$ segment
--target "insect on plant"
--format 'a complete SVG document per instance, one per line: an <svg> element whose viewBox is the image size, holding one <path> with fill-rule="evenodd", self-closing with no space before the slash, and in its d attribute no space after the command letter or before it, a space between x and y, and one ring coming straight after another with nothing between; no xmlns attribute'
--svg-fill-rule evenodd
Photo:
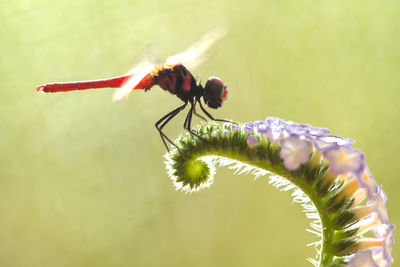
<svg viewBox="0 0 400 267"><path fill-rule="evenodd" d="M201 139L191 128L192 116L194 114L204 120L207 120L195 111L197 102L201 109L208 118L215 121L231 122L227 120L216 119L204 108L201 98L208 107L215 109L219 108L227 98L228 91L227 87L221 79L214 76L209 78L204 86L197 82L189 69L193 69L204 61L204 55L214 42L223 36L222 31L214 30L202 36L202 38L184 51L175 55L168 57L164 64L156 64L147 59L143 61L133 68L127 75L105 79L84 81L48 83L37 87L35 91L47 93L66 92L80 90L106 88L118 88L113 97L114 100L119 101L127 98L131 91L142 89L147 91L156 85L176 96L182 100L184 104L169 112L156 122L155 125L167 150L169 151L167 141L177 148L178 148L166 135L163 130L167 123L190 104L190 108L185 120L183 127L191 133Z"/></svg>

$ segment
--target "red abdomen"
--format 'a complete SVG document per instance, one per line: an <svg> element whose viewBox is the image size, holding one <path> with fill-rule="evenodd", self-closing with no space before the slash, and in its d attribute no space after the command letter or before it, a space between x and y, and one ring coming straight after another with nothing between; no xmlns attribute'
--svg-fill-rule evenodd
<svg viewBox="0 0 400 267"><path fill-rule="evenodd" d="M70 82L50 83L37 87L35 91L41 92L52 93L61 92L65 92L77 90L95 89L104 88L118 88L122 86L128 79L132 77L132 75L122 76L108 79L94 80L86 81Z"/></svg>

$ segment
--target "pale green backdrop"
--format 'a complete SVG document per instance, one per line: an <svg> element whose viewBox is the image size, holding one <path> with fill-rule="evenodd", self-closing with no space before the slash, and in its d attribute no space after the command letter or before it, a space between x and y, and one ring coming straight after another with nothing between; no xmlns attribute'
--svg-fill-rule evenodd
<svg viewBox="0 0 400 267"><path fill-rule="evenodd" d="M305 231L308 221L287 192L280 192L268 185L265 178L254 181L251 175L234 176L230 169L218 169L214 186L204 191L190 195L175 191L166 173L163 156L165 151L153 122L181 103L179 99L157 88L147 92L134 92L126 102L116 104L111 101L112 89L49 95L36 94L34 90L37 85L49 82L103 78L126 73L150 45L156 45L164 58L187 47L207 31L218 25L224 25L230 32L212 48L209 60L193 73L204 82L211 75L219 75L229 87L229 98L223 108L213 112L214 116L239 121L258 120L270 116L330 128L334 134L356 139L355 147L365 152L371 169L390 197L387 204L391 222L400 226L399 164L400 134L400 2L396 0L356 0L166 1L130 1L126 0L100 1L1 0L0 9L0 266L10 267L107 266L194 266L312 266L305 260L314 254L313 249L305 245L317 239ZM168 135L173 138L182 133L183 114L166 127ZM400 261L400 247L394 243L395 267Z"/></svg>

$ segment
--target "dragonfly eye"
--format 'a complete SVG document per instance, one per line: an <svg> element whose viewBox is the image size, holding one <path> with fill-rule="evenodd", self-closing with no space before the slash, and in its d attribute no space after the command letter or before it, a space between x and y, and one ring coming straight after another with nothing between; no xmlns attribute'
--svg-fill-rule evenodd
<svg viewBox="0 0 400 267"><path fill-rule="evenodd" d="M205 103L208 107L216 109L220 107L221 107L222 103L226 100L228 91L227 92L227 87L226 87L221 79L217 77L210 77L207 81L205 86L204 89L204 99Z"/></svg>

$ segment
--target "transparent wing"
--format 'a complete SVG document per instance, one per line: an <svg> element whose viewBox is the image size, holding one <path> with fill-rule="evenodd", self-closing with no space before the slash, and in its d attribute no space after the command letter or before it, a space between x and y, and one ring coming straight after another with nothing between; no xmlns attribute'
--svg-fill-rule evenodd
<svg viewBox="0 0 400 267"><path fill-rule="evenodd" d="M148 60L145 60L132 69L129 73L129 74L133 74L133 76L123 84L123 86L116 91L113 96L113 100L116 101L120 101L125 99L128 97L130 93L140 82L148 73L154 70L155 66L155 65Z"/></svg>
<svg viewBox="0 0 400 267"><path fill-rule="evenodd" d="M166 61L166 65L170 65L181 64L185 65L188 69L193 69L200 65L206 58L204 53L212 46L214 42L226 35L227 31L221 28L217 28L205 34L195 43L185 51L172 56L168 57Z"/></svg>
<svg viewBox="0 0 400 267"><path fill-rule="evenodd" d="M144 52L141 52L141 56L139 58L139 63L127 74L133 74L133 76L129 79L114 93L113 98L114 101L120 101L126 99L129 95L131 91L135 89L135 88L148 73L154 70L155 66L162 65L156 45L152 44L148 44L144 49Z"/></svg>
<svg viewBox="0 0 400 267"><path fill-rule="evenodd" d="M226 35L226 30L222 28L217 28L203 35L199 40L186 50L173 56L168 57L166 61L165 65L170 65L183 64L190 69L193 69L202 63L205 59L205 52L212 46L214 42ZM125 82L123 86L117 90L113 96L113 101L120 101L126 99L129 95L132 90L138 85L147 74L155 69L158 64L155 62L159 62L158 58L157 53L154 53L155 50L153 46L153 53L149 53L154 57L147 55L145 60L140 63L128 73L133 75L129 80Z"/></svg>

